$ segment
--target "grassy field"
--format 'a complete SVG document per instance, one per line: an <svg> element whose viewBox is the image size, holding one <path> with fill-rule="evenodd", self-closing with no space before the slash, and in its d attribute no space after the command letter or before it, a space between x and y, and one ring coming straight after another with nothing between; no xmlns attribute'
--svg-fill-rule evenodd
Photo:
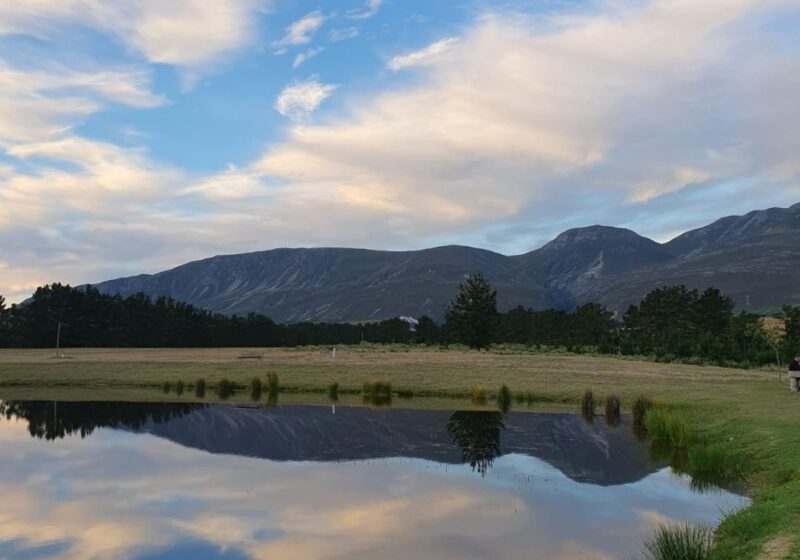
<svg viewBox="0 0 800 560"><path fill-rule="evenodd" d="M359 347L338 349L335 360L328 349L103 349L67 350L65 359L55 359L53 350L0 350L0 398L123 399L157 400L165 398L158 389L166 381L191 383L202 377L210 384L224 378L247 385L254 376L264 378L269 371L279 374L282 389L281 402L326 402L325 391L330 383L339 382L344 402L358 400L355 394L366 380L390 379L395 389L411 389L415 396L438 397L408 401L415 406L451 406L462 403L471 386L482 386L492 393L506 383L514 393L532 393L540 404L576 407L583 391L590 387L600 399L613 392L622 396L623 408L629 408L634 398L642 394L662 400L689 419L702 438L718 442L751 460L750 487L753 499L751 508L727 518L719 529L715 558L777 560L800 557L800 472L800 395L789 393L787 381L779 381L775 372L678 365L553 353L508 353ZM262 360L241 360L238 356L252 352L263 353ZM192 399L188 391L181 399Z"/></svg>

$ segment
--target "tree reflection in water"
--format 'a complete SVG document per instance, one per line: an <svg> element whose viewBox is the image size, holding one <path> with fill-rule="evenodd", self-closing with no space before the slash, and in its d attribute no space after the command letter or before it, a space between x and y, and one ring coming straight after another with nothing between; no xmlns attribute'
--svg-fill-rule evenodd
<svg viewBox="0 0 800 560"><path fill-rule="evenodd" d="M0 403L0 415L8 419L15 417L26 420L28 424L28 430L32 437L50 440L60 439L69 435L78 434L82 437L90 435L96 428L122 426L133 429L139 429L149 421L162 423L182 416L205 406L201 404L174 404L152 403L28 401L27 401L8 401Z"/></svg>
<svg viewBox="0 0 800 560"><path fill-rule="evenodd" d="M446 429L452 440L461 450L464 459L476 471L484 477L495 459L500 455L500 433L505 429L504 416L501 412L485 411L458 411L453 413L449 420Z"/></svg>

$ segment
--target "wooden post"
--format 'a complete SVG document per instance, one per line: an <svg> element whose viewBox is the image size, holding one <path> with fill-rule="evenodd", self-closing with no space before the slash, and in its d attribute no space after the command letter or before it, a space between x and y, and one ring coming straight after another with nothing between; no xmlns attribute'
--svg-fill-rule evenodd
<svg viewBox="0 0 800 560"><path fill-rule="evenodd" d="M61 358L60 341L61 332L62 324L60 320L58 323L57 333L56 348L56 356L59 360Z"/></svg>

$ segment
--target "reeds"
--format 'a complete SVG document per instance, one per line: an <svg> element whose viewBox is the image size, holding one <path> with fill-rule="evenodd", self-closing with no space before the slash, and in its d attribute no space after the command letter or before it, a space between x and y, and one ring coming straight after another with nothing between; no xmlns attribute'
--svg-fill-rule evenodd
<svg viewBox="0 0 800 560"><path fill-rule="evenodd" d="M269 397L274 400L277 399L278 394L280 389L279 378L277 373L271 372L266 375L267 383L267 388Z"/></svg>
<svg viewBox="0 0 800 560"><path fill-rule="evenodd" d="M644 426L651 441L657 444L669 446L673 448L686 449L689 443L691 433L688 424L684 418L663 408L654 407L646 412L644 420Z"/></svg>
<svg viewBox="0 0 800 560"><path fill-rule="evenodd" d="M402 389L397 389L396 392L397 396L402 399L412 399L414 395L414 393L412 389L404 388Z"/></svg>
<svg viewBox="0 0 800 560"><path fill-rule="evenodd" d="M510 390L507 385L503 384L500 388L498 394L497 401L497 405L500 410L504 413L506 413L510 410L512 402L512 394Z"/></svg>
<svg viewBox="0 0 800 560"><path fill-rule="evenodd" d="M364 401L378 406L392 403L391 402L392 396L392 385L390 381L386 380L375 380L363 383L362 390Z"/></svg>
<svg viewBox="0 0 800 560"><path fill-rule="evenodd" d="M649 410L654 406L652 401L648 397L642 396L638 396L634 402L632 409L633 421L634 425L644 425L644 419L647 412Z"/></svg>
<svg viewBox="0 0 800 560"><path fill-rule="evenodd" d="M200 377L195 383L194 390L196 398L204 398L206 389L206 383L204 379Z"/></svg>
<svg viewBox="0 0 800 560"><path fill-rule="evenodd" d="M581 399L581 413L585 422L591 424L594 420L596 404L593 392L591 389L587 389L584 393Z"/></svg>
<svg viewBox="0 0 800 560"><path fill-rule="evenodd" d="M654 536L644 544L642 552L644 560L706 560L710 558L713 545L713 533L708 527L683 524L672 526L659 526Z"/></svg>
<svg viewBox="0 0 800 560"><path fill-rule="evenodd" d="M255 376L251 381L251 386L250 393L252 401L256 401L260 400L262 394L263 386L261 379Z"/></svg>
<svg viewBox="0 0 800 560"><path fill-rule="evenodd" d="M485 405L487 401L487 394L486 390L482 387L476 386L472 386L469 390L470 397L473 404L478 405Z"/></svg>
<svg viewBox="0 0 800 560"><path fill-rule="evenodd" d="M182 395L184 391L185 387L184 383L182 380L178 380L176 384L175 385L175 391L178 396Z"/></svg>
<svg viewBox="0 0 800 560"><path fill-rule="evenodd" d="M329 385L327 389L328 398L333 402L337 402L339 399L339 382L334 382Z"/></svg>
<svg viewBox="0 0 800 560"><path fill-rule="evenodd" d="M607 424L612 427L616 427L619 425L621 417L621 401L619 396L615 394L611 394L606 397L605 406L605 419Z"/></svg>
<svg viewBox="0 0 800 560"><path fill-rule="evenodd" d="M165 395L166 394L170 393L171 389L171 385L169 381L165 381L162 386L162 391Z"/></svg>
<svg viewBox="0 0 800 560"><path fill-rule="evenodd" d="M232 382L225 377L216 383L215 387L215 391L217 395L220 399L226 399L230 397L236 390L236 386L234 382Z"/></svg>

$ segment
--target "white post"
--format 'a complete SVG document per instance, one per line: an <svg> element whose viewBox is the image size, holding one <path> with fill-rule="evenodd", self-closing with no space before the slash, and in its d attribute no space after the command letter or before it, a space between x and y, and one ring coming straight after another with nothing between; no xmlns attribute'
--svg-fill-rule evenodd
<svg viewBox="0 0 800 560"><path fill-rule="evenodd" d="M800 391L800 378L797 377L790 374L789 378L790 382L790 391L793 392L798 392L799 389Z"/></svg>
<svg viewBox="0 0 800 560"><path fill-rule="evenodd" d="M335 359L336 357L336 347L333 347L332 352L332 359Z"/></svg>

